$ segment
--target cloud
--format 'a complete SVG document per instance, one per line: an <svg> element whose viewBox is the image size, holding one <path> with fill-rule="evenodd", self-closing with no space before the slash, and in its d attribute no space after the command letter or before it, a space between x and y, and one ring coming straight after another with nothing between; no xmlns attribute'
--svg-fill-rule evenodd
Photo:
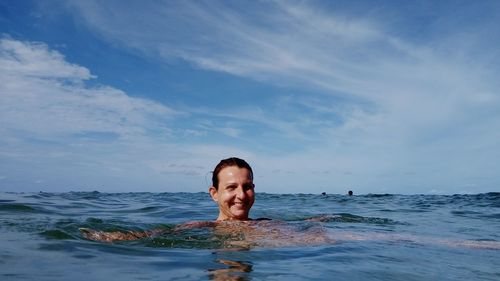
<svg viewBox="0 0 500 281"><path fill-rule="evenodd" d="M3 37L0 41L0 121L0 168L5 174L3 188L26 190L34 189L32 182L47 185L49 190L58 190L94 188L101 186L107 186L121 191L140 188L136 181L144 180L148 189L162 180L154 172L154 167L147 164L145 160L165 159L169 156L180 158L187 153L181 147L173 145L169 140L172 129L169 125L174 119L187 115L155 101L130 96L118 89L103 85L88 87L86 81L95 77L86 68L67 62L62 54L41 43L20 41Z"/></svg>
<svg viewBox="0 0 500 281"><path fill-rule="evenodd" d="M0 72L4 75L9 75L15 77L55 79L65 79L79 81L86 80L96 77L91 75L90 71L83 67L66 62L62 54L56 51L49 50L47 46L43 43L23 42L6 38L0 40L0 50L1 54L0 61Z"/></svg>
<svg viewBox="0 0 500 281"><path fill-rule="evenodd" d="M104 3L87 1L74 3L73 7L86 23L109 40L154 56L159 54L166 60L173 58L181 58L200 67L290 87L307 88L314 87L324 94L350 98L356 112L387 114L387 118L403 119L421 126L430 123L421 115L421 109L426 108L429 119L446 122L462 112L462 107L471 102L479 106L499 102L495 89L498 85L483 63L461 57L466 52L458 46L452 49L446 46L446 37L419 45L396 36L384 29L385 25L375 18L346 17L339 13L326 12L320 7L292 2L274 2L260 3L240 9L218 2L207 4L183 1L151 6L147 4L130 9L114 5L112 1ZM149 15L147 20L136 21L131 19L142 18L143 13ZM115 12L111 15L104 13L110 8ZM261 10L266 10L266 15L260 14ZM459 36L454 33L454 43Z"/></svg>
<svg viewBox="0 0 500 281"><path fill-rule="evenodd" d="M49 49L45 44L18 41L4 37L0 42L0 114L2 121L2 130L14 131L29 135L34 138L45 138L53 140L62 137L68 137L73 135L98 133L112 135L122 138L132 135L143 135L150 131L158 131L158 134L168 135L169 129L166 125L171 117L182 114L166 106L150 100L132 97L117 89L107 86L86 87L85 81L94 78L86 68L68 63L60 53Z"/></svg>

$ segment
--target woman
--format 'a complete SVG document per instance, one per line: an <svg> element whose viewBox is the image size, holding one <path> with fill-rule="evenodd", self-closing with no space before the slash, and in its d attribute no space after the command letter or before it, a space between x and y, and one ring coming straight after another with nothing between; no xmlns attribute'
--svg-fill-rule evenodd
<svg viewBox="0 0 500 281"><path fill-rule="evenodd" d="M235 157L231 157L220 161L213 171L212 180L212 185L209 189L209 193L212 199L218 204L219 212L216 222L211 221L191 222L182 224L175 227L173 231L204 227L213 227L220 226L219 229L231 230L231 224L220 224L224 221L250 221L249 212L254 202L255 198L253 179L253 172L251 167L245 160ZM84 237L91 240L110 242L117 240L135 240L162 233L166 230L157 229L141 232L134 231L126 232L109 232L97 231L89 229L81 228ZM248 224L238 226L238 230L248 229ZM261 217L259 220L268 220Z"/></svg>

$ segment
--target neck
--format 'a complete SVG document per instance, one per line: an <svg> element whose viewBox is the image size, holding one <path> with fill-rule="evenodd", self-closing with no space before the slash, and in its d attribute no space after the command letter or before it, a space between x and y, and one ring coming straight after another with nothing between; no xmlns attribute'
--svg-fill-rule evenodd
<svg viewBox="0 0 500 281"><path fill-rule="evenodd" d="M220 213L217 219L217 221L244 221L251 220L251 219L247 217L243 218L233 218L225 216L221 214Z"/></svg>

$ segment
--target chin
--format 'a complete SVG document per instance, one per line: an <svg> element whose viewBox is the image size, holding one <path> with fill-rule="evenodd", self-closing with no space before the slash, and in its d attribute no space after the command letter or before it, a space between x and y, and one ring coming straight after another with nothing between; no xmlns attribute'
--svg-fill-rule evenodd
<svg viewBox="0 0 500 281"><path fill-rule="evenodd" d="M248 213L234 213L232 214L234 219L247 219L248 217Z"/></svg>

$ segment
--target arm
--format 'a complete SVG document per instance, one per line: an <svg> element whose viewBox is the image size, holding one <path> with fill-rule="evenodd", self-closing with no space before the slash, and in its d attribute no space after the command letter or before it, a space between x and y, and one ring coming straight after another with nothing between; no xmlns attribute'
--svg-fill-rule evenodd
<svg viewBox="0 0 500 281"><path fill-rule="evenodd" d="M425 244L445 245L450 247L463 248L485 249L496 250L500 250L500 242L496 241L465 240L458 240L421 236L417 236L409 234L374 233L360 233L340 232L336 232L335 235L339 240L350 241L361 241L376 240L383 241L381 240L394 241L409 242Z"/></svg>
<svg viewBox="0 0 500 281"><path fill-rule="evenodd" d="M153 236L159 234L164 233L167 229L158 229L160 228L144 231L129 231L125 232L117 231L110 232L100 231L92 229L86 228L82 228L78 229L82 232L83 237L89 240L106 242L123 241L130 241L137 240ZM206 221L200 221L198 222L191 222L185 223L175 226L174 231L180 231L187 230L195 228L210 227L214 227L216 224L216 222Z"/></svg>
<svg viewBox="0 0 500 281"><path fill-rule="evenodd" d="M129 241L136 240L148 237L162 232L165 230L159 229L155 229L147 231L134 231L122 232L118 231L110 232L99 231L91 229L85 228L78 229L82 232L83 237L90 240L97 241L107 242L120 241Z"/></svg>

